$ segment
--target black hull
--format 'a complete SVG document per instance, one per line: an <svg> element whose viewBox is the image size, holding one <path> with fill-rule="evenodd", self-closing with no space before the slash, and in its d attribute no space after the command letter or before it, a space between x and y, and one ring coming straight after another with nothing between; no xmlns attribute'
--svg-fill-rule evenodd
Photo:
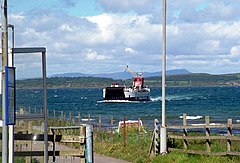
<svg viewBox="0 0 240 163"><path fill-rule="evenodd" d="M130 95L126 97L124 91L124 87L106 87L105 90L105 95L103 99L105 101L122 101L120 100L125 101L150 101L150 97L148 95L147 98L141 98L133 96L130 96Z"/></svg>
<svg viewBox="0 0 240 163"><path fill-rule="evenodd" d="M125 100L124 87L106 87L106 91L104 100Z"/></svg>

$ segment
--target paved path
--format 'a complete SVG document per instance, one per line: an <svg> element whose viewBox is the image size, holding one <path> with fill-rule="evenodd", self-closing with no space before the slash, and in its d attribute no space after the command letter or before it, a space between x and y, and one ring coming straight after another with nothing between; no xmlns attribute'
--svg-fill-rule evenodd
<svg viewBox="0 0 240 163"><path fill-rule="evenodd" d="M94 163L129 163L129 162L122 160L109 157L98 154L94 154ZM80 158L78 157L56 157L56 163L80 163ZM51 162L50 160L49 162Z"/></svg>
<svg viewBox="0 0 240 163"><path fill-rule="evenodd" d="M94 157L95 163L129 163L129 162L122 160L117 159L105 156L99 154L95 154Z"/></svg>
<svg viewBox="0 0 240 163"><path fill-rule="evenodd" d="M94 163L129 163L129 162L122 160L117 159L105 156L98 154L94 154ZM79 157L56 157L56 163L80 163L80 161ZM48 162L52 162L51 160Z"/></svg>
<svg viewBox="0 0 240 163"><path fill-rule="evenodd" d="M113 158L98 154L94 154L94 163L129 163L129 162L122 160ZM78 157L56 157L56 163L80 163L80 158ZM37 142L32 144L32 150L38 150L43 149L43 144ZM56 150L73 150L72 148L59 144L56 144ZM49 157L49 162L53 162L52 159L52 157ZM50 146L49 149L50 150L52 150Z"/></svg>

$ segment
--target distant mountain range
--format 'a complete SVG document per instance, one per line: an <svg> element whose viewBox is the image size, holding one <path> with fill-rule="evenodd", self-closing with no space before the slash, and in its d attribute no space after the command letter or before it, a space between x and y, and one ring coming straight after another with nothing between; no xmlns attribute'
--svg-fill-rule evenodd
<svg viewBox="0 0 240 163"><path fill-rule="evenodd" d="M67 73L51 75L50 77L98 77L107 78L111 78L116 80L117 79L131 79L132 77L132 75L128 72L118 72L114 73L107 73L93 74L75 73ZM185 69L173 69L175 70L170 70L166 71L166 74L169 75L174 75L187 74L191 74L191 72ZM144 72L144 77L150 77L161 76L162 74L162 72L160 71L156 72Z"/></svg>

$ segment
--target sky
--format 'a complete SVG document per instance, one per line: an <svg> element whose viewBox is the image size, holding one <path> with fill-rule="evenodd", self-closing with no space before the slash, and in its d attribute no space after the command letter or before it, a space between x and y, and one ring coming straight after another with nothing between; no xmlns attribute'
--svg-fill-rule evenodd
<svg viewBox="0 0 240 163"><path fill-rule="evenodd" d="M14 25L15 29L15 47L47 47L47 75L67 73L87 73L89 74L100 73L123 72L127 65L135 71L145 71L150 72L161 71L162 53L161 45L162 43L162 0L125 0L123 1L115 0L22 0L8 0L8 23ZM235 73L240 72L240 1L238 0L167 0L167 70L178 69L186 69L195 73L209 73L214 74ZM23 54L15 57L16 66L20 77L33 77L40 74L41 59L39 55L30 55ZM11 34L9 29L9 42L11 42Z"/></svg>

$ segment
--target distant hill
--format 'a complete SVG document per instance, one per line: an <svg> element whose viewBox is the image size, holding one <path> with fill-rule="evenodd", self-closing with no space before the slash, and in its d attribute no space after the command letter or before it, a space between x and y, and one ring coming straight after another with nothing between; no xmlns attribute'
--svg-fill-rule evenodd
<svg viewBox="0 0 240 163"><path fill-rule="evenodd" d="M166 85L169 86L225 86L240 86L240 73L232 74L213 75L204 73L191 73L187 74L181 74L167 75L166 80ZM72 74L71 77L53 77L47 78L47 87L50 88L90 88L92 87L103 88L107 86L110 86L112 82L116 82L120 84L120 85L124 85L128 86L132 85L132 79L125 79L127 80L118 79L118 80L110 78L98 77L74 77ZM17 88L41 88L42 84L42 79L38 78L33 79L17 80ZM160 87L162 83L161 82L161 76L157 75L161 72L153 74L150 74L155 76L145 78L145 85L152 87Z"/></svg>
<svg viewBox="0 0 240 163"><path fill-rule="evenodd" d="M117 79L131 79L132 77L132 75L128 72L118 72L114 73L107 73L93 74L75 73L67 73L51 75L50 77L94 77L107 78L111 78L116 80ZM173 70L169 70L165 73L168 75L172 75L187 74L191 74L191 72L185 69L175 69ZM150 77L161 76L162 72L160 71L156 72L144 72L144 77Z"/></svg>

